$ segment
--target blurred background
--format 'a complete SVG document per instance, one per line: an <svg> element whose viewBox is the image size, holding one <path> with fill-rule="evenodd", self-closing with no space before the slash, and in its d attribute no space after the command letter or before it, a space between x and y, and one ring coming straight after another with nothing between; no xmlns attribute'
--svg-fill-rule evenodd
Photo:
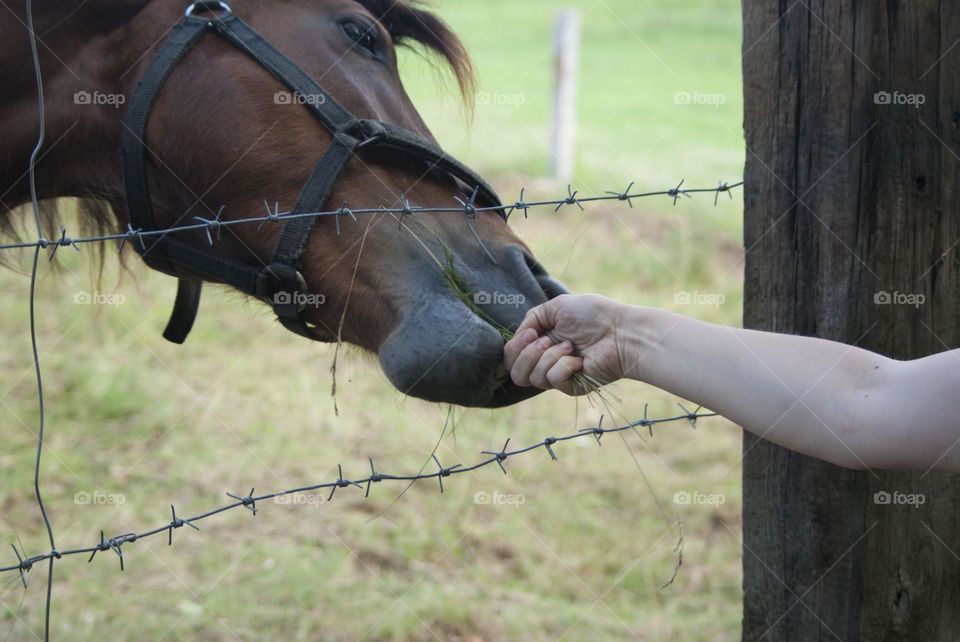
<svg viewBox="0 0 960 642"><path fill-rule="evenodd" d="M448 480L442 496L434 483L378 486L367 500L355 490L260 506L257 516L238 510L176 533L173 548L161 537L127 546L125 573L112 552L57 563L52 632L57 640L692 640L738 640L740 616L740 430L722 419L707 419L693 428L683 421L646 433L561 444L557 463L541 450L512 461L507 477L494 467ZM417 472L435 451L445 465L478 461L481 451L523 445L595 425L605 410L552 393L502 411L464 411L403 398L385 381L374 359L349 350L339 362L336 417L331 391L332 347L309 344L280 329L268 309L222 289L207 293L195 332L182 348L161 339L176 283L131 261L132 271L121 271L108 251L102 280L91 254L62 251L59 274L44 265L39 288L39 334L48 403L43 488L61 547L94 544L102 527L110 536L166 523L171 503L185 516L224 503L224 493L266 492L335 479L338 463L349 477L365 475L370 456L384 472ZM737 0L484 0L438 0L431 5L463 37L478 70L480 91L471 120L446 72L412 51L402 52L401 75L416 105L445 148L489 178L509 203L519 196L563 198L567 185L549 175L554 18L564 6L578 9L582 24L573 187L586 196L625 188L633 181L638 192L739 181L743 165L740 8ZM735 198L660 199L541 211L511 221L542 263L575 292L592 292L731 325L740 325L742 301L742 201ZM0 560L12 562L11 542L33 554L48 547L31 487L38 415L28 332L28 254L0 273L3 308L0 361ZM41 633L46 568L33 571L27 592L12 575L0 587L0 639L31 640ZM618 420L677 415L677 400L642 384L619 385L608 395ZM682 522L682 565L672 585L662 589L677 565Z"/></svg>

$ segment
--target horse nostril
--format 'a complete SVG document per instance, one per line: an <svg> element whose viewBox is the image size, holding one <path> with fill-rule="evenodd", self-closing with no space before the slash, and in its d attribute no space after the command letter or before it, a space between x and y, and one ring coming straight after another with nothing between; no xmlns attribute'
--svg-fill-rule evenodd
<svg viewBox="0 0 960 642"><path fill-rule="evenodd" d="M537 281L541 288L549 299L553 299L559 296L570 293L569 291L563 283L546 274L541 276L537 276Z"/></svg>
<svg viewBox="0 0 960 642"><path fill-rule="evenodd" d="M552 299L569 292L565 285L561 282L549 275L545 268L534 258L525 251L523 255L526 266L534 276L538 284L548 299Z"/></svg>

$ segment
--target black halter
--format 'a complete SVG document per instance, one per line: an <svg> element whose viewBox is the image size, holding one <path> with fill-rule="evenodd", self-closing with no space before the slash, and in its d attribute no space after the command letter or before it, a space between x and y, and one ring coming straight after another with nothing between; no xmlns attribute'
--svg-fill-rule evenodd
<svg viewBox="0 0 960 642"><path fill-rule="evenodd" d="M415 133L377 120L356 118L298 66L272 46L241 19L234 15L226 2L191 2L182 20L159 49L130 102L123 139L123 164L128 214L132 231L156 231L147 172L146 132L150 115L158 94L177 65L206 33L213 33L238 48L269 71L297 95L323 98L304 102L306 107L332 132L332 142L311 173L292 212L298 213L319 212L326 204L337 181L356 150L366 146L387 149L427 163L430 172L457 186L458 182L477 189L477 198L499 207L499 198L482 178ZM307 285L300 271L300 261L317 217L302 217L286 221L267 267L216 255L172 235L160 235L134 245L151 268L173 275L178 264L213 280L221 281L271 304L280 322L288 329L307 338L318 339L312 327L301 316L303 298ZM190 332L198 310L202 282L195 278L180 278L174 310L163 337L181 344ZM198 13L213 14L203 18Z"/></svg>

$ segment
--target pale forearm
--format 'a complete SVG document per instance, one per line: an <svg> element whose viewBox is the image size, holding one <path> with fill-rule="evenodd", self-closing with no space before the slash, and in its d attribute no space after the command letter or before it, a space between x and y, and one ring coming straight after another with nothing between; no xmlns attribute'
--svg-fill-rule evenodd
<svg viewBox="0 0 960 642"><path fill-rule="evenodd" d="M657 310L631 307L625 328L627 348L624 352L626 375L651 384L716 411L751 432L786 447L844 466L856 468L874 466L876 454L870 450L856 422L859 389L881 379L895 362L865 350L823 340L750 331L714 325Z"/></svg>
<svg viewBox="0 0 960 642"><path fill-rule="evenodd" d="M960 349L909 362L896 361L856 347L819 339L738 329L711 324L659 310L624 305L597 295L561 296L531 311L517 335L505 347L505 365L517 385L561 389L575 395L574 374L580 370L607 382L625 377L643 381L720 413L755 434L786 447L845 467L960 471L960 423L953 408L960 386Z"/></svg>

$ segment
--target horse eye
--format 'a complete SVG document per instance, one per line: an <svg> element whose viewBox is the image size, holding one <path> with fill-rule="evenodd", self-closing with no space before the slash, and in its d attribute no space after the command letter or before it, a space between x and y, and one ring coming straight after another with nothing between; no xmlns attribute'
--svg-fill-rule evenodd
<svg viewBox="0 0 960 642"><path fill-rule="evenodd" d="M352 44L362 47L372 54L376 55L380 54L378 44L379 44L378 35L376 28L370 25L353 20L345 20L341 22L341 27L344 33Z"/></svg>

